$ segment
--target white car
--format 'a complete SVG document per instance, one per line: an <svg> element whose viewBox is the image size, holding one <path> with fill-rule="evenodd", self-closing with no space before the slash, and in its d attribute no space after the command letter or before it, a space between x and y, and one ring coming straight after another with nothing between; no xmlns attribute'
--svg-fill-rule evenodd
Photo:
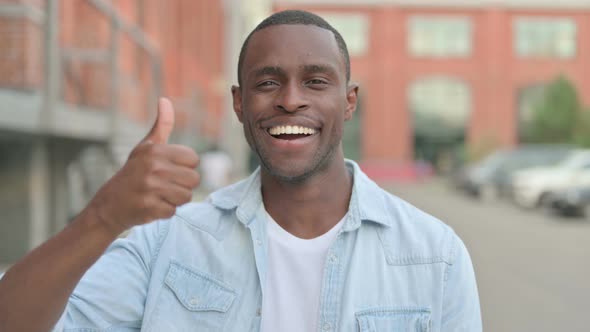
<svg viewBox="0 0 590 332"><path fill-rule="evenodd" d="M535 207L541 205L555 192L574 187L590 185L590 150L574 150L561 162L555 166L531 168L518 171L513 174L512 181L513 199L518 205L529 208Z"/></svg>

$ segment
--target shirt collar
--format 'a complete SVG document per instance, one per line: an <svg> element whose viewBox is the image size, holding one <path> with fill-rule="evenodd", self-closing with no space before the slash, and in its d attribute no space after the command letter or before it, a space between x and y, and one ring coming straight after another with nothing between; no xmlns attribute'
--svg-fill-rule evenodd
<svg viewBox="0 0 590 332"><path fill-rule="evenodd" d="M368 221L387 226L391 226L391 220L387 217L388 213L384 191L361 170L357 163L351 160L345 159L346 167L353 173L353 187L348 214L343 226L343 231L350 231L360 227L362 221ZM213 205L221 209L226 210L236 209L236 215L239 221L248 226L255 218L256 214L262 203L260 175L260 168L258 168L247 178L230 186L221 189L211 194L210 200Z"/></svg>

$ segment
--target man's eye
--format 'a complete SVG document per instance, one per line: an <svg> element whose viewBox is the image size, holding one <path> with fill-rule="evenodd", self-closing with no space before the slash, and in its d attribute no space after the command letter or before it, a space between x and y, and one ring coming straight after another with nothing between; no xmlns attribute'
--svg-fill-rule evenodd
<svg viewBox="0 0 590 332"><path fill-rule="evenodd" d="M257 87L269 87L275 85L277 85L277 83L273 81L264 81L262 82L258 84L257 83Z"/></svg>
<svg viewBox="0 0 590 332"><path fill-rule="evenodd" d="M327 82L325 80L321 79L311 79L306 82L306 85L318 85L327 84Z"/></svg>

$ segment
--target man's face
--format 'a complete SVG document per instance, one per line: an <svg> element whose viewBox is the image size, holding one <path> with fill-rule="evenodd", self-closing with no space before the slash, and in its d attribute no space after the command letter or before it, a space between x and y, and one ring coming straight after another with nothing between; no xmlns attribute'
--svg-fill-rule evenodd
<svg viewBox="0 0 590 332"><path fill-rule="evenodd" d="M289 182L299 182L343 159L341 144L343 122L349 119L356 106L357 86L347 86L344 60L339 50L334 36L331 31L309 25L278 25L266 28L253 34L247 47L242 70L242 85L238 88L233 86L234 109L239 119L243 124L246 138L250 146L258 155L264 169L274 176Z"/></svg>

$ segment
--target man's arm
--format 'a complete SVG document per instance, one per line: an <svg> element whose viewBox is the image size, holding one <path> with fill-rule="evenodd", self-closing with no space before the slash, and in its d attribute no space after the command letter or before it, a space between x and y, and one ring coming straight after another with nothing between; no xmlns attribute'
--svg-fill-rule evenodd
<svg viewBox="0 0 590 332"><path fill-rule="evenodd" d="M473 332L482 331L482 324L480 306L475 274L469 254L463 242L455 235L453 253L454 259L452 264L447 267L444 287L441 331L458 331Z"/></svg>
<svg viewBox="0 0 590 332"><path fill-rule="evenodd" d="M115 240L116 236L113 232L104 227L91 210L84 212L74 221L60 233L34 250L10 269L0 282L0 331L48 331L60 316L67 302L69 296L84 273L100 256L110 243Z"/></svg>
<svg viewBox="0 0 590 332"><path fill-rule="evenodd" d="M151 131L133 151L125 165L98 192L89 204L74 221L61 232L34 250L8 270L0 282L0 331L49 331L60 317L72 292L84 274L100 257L105 250L121 232L133 226L172 216L177 206L188 202L192 197L192 189L199 184L199 176L195 169L198 163L198 157L190 148L176 145L168 145L167 141L174 124L174 112L168 99L161 99L158 106L158 117Z"/></svg>

